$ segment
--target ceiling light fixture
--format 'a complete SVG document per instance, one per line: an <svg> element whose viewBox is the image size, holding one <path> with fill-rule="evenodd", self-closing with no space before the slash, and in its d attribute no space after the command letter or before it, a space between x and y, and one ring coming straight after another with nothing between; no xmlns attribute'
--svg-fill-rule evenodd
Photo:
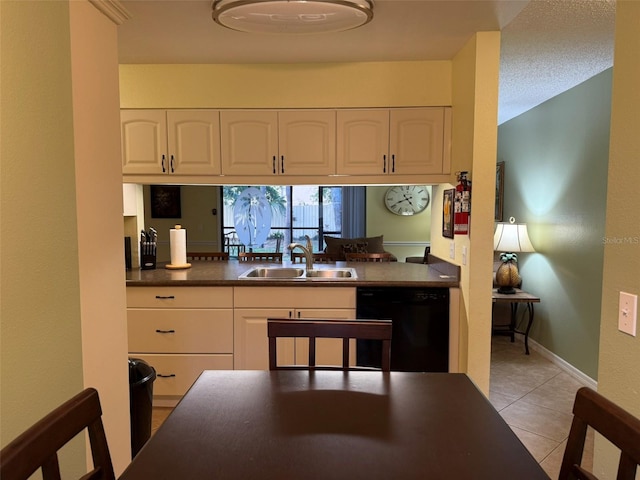
<svg viewBox="0 0 640 480"><path fill-rule="evenodd" d="M242 32L253 33L300 34L338 32L359 27L369 22L373 17L373 0L214 0L212 7L214 11L212 15L215 22L225 27Z"/></svg>

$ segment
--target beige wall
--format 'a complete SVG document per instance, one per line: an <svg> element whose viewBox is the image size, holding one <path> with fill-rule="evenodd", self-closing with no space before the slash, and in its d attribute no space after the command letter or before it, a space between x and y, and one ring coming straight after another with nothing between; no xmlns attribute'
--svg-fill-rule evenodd
<svg viewBox="0 0 640 480"><path fill-rule="evenodd" d="M391 62L339 64L279 64L251 65L120 65L121 108L291 108L336 107L446 106L451 104L451 63L447 61L417 62Z"/></svg>
<svg viewBox="0 0 640 480"><path fill-rule="evenodd" d="M103 409L103 418L116 475L130 462L129 398L127 354L126 304L124 276L121 167L117 160L120 155L120 129L117 45L117 25L87 1L70 1L74 141L75 145L76 211L78 237L77 254L79 265L81 324L83 350L84 386L98 389Z"/></svg>
<svg viewBox="0 0 640 480"><path fill-rule="evenodd" d="M218 222L223 209L218 205L219 195L219 187L211 186L204 186L182 185L180 191L182 217L177 219L152 218L150 208L146 208L144 212L145 229L152 227L158 231L158 239L157 262L169 262L171 257L169 242L170 231L176 224L180 224L187 232L187 251L197 252L222 251L224 246L219 238ZM145 185L143 189L144 205L151 205L150 196L150 187ZM212 215L213 208L217 208L217 216ZM133 237L132 242L138 241L138 237Z"/></svg>
<svg viewBox="0 0 640 480"><path fill-rule="evenodd" d="M469 170L472 183L472 215L469 235L456 235L454 239L442 238L442 214L432 215L431 242L433 254L461 266L461 273L460 366L487 395L489 388L490 358L492 265L493 249L495 172L496 158L498 89L500 32L480 32L455 56L453 63L453 118L452 171ZM433 211L442 212L442 201L443 189L452 188L452 184L433 187ZM455 259L450 259L450 249L452 242L455 250ZM463 248L467 251L465 265L463 261ZM457 183L454 174L450 183Z"/></svg>
<svg viewBox="0 0 640 480"><path fill-rule="evenodd" d="M0 251L2 292L1 321L1 442L3 446L41 417L83 388L80 297L74 156L69 9L67 2L24 2L2 1L0 5L1 83L2 160L0 225L2 246ZM61 463L68 473L78 478L85 465L84 443L78 442L68 451Z"/></svg>
<svg viewBox="0 0 640 480"><path fill-rule="evenodd" d="M102 400L105 424L117 474L130 460L128 421L128 390L124 288L122 257L122 194L119 161L119 131L116 26L86 1L1 1L0 6L2 95L1 100L2 142L1 206L0 228L2 235L1 370L2 446L62 402L89 385L97 386ZM77 478L86 470L85 437L80 435L60 458L64 477Z"/></svg>
<svg viewBox="0 0 640 480"><path fill-rule="evenodd" d="M404 261L409 256L423 256L425 247L429 242L431 225L431 203L424 212L411 216L400 216L389 212L384 203L384 196L389 186L369 186L366 190L366 236L373 236L384 235L385 249L395 255L399 261ZM431 186L428 191L431 195Z"/></svg>
<svg viewBox="0 0 640 480"><path fill-rule="evenodd" d="M598 391L640 418L640 329L636 338L617 331L618 294L622 291L640 295L640 190L637 183L640 178L640 163L637 156L640 151L640 118L637 113L640 108L640 65L637 60L637 53L640 49L640 34L637 27L640 22L640 1L618 0L616 7L616 24L608 182L604 263L598 380ZM595 473L601 478L613 478L618 456L616 449L596 438L594 462Z"/></svg>

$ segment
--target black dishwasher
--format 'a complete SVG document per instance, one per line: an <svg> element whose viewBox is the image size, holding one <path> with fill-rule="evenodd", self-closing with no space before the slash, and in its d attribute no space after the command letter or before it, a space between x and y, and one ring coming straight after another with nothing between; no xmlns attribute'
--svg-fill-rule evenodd
<svg viewBox="0 0 640 480"><path fill-rule="evenodd" d="M449 340L449 288L359 287L357 291L357 319L391 319L393 325L391 347L391 371L448 372ZM381 349L381 342L374 340L358 340L356 348L357 365L363 366L380 367Z"/></svg>

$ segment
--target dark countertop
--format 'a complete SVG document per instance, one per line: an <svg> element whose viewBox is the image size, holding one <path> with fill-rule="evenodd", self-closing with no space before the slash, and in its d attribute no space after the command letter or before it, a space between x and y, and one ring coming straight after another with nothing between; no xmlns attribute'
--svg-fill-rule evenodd
<svg viewBox="0 0 640 480"><path fill-rule="evenodd" d="M192 262L191 268L177 270L165 268L165 264L159 264L155 270L144 270L136 269L126 272L126 286L133 286L294 286L317 287L372 286L405 286L454 288L459 286L459 267L443 261L431 264L421 264L397 262L375 263L352 263L340 262L336 265L328 264L316 264L313 269L323 269L341 267L355 268L357 275L357 279L250 279L237 279L241 274L254 267L275 267L275 264L239 263L236 259L227 262L205 261ZM304 264L290 265L284 262L283 266L293 266L304 268Z"/></svg>

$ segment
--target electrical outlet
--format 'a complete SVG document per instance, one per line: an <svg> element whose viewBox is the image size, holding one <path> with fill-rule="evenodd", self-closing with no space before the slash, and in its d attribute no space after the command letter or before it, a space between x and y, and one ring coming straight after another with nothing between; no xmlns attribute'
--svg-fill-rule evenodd
<svg viewBox="0 0 640 480"><path fill-rule="evenodd" d="M452 241L450 244L450 246L449 255L451 259L455 259L455 243Z"/></svg>
<svg viewBox="0 0 640 480"><path fill-rule="evenodd" d="M636 336L637 310L637 295L629 294L630 293L620 292L619 299L619 311L618 326L619 330L632 336Z"/></svg>

